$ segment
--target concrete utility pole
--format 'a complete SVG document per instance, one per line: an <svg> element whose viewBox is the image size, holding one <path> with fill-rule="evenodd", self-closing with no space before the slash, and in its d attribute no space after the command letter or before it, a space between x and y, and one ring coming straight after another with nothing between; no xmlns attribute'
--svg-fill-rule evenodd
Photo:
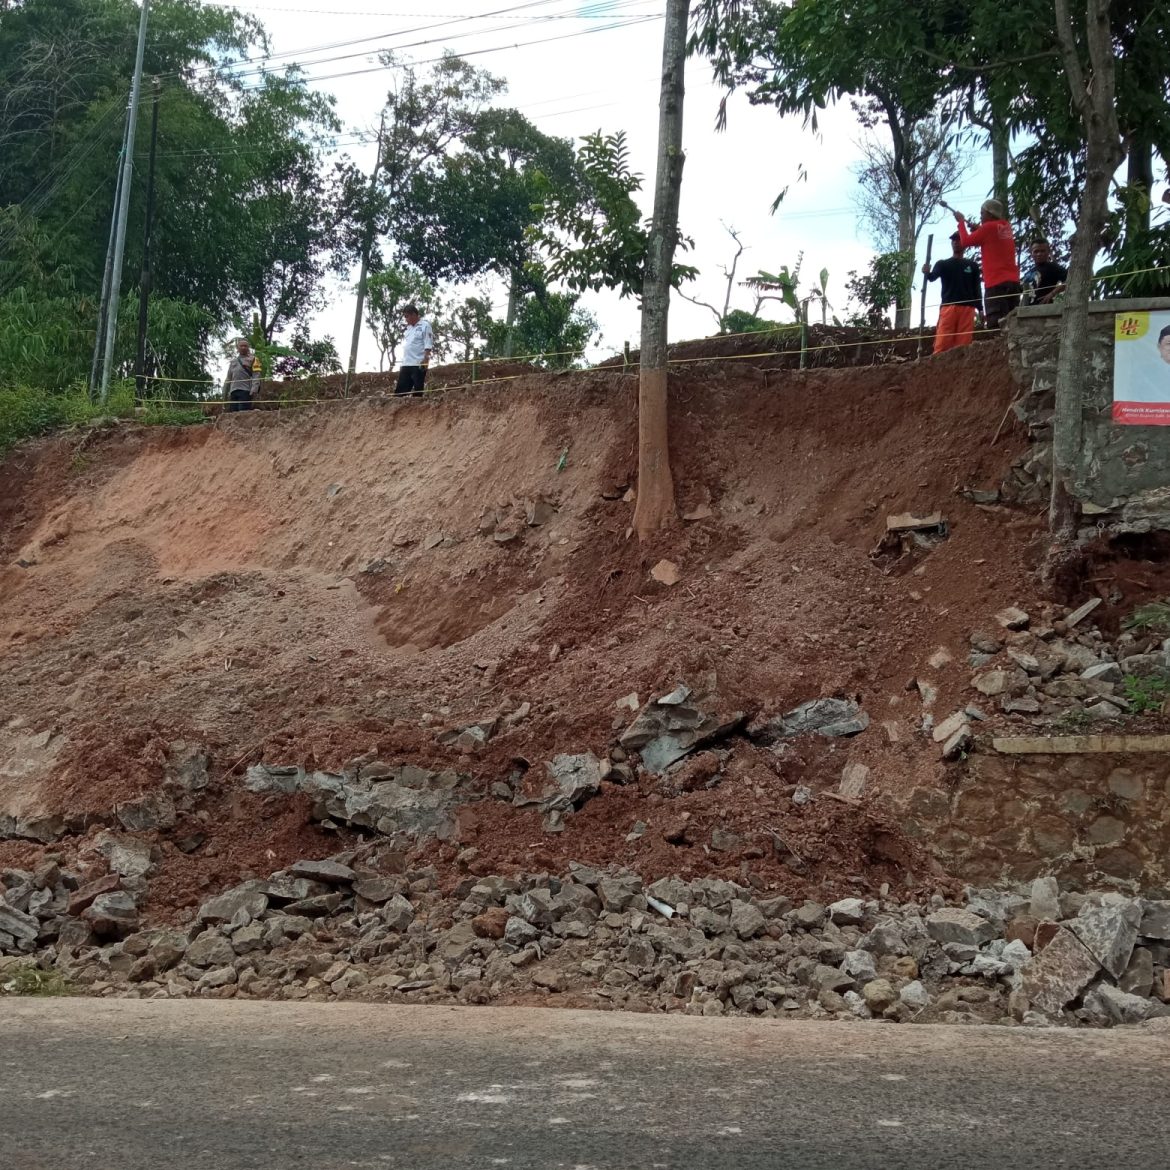
<svg viewBox="0 0 1170 1170"><path fill-rule="evenodd" d="M161 80L156 77L153 83L153 102L147 192L147 200L142 263L140 281L139 316L135 367L136 393L140 398L145 392L146 349L149 300L152 280L151 261L151 240L155 207L155 171L160 99L161 95Z"/></svg>
<svg viewBox="0 0 1170 1170"><path fill-rule="evenodd" d="M359 278L357 287L356 310L349 357L343 389L343 394L348 395L350 382L355 373L363 319L364 306L367 292L368 275L374 235L374 226L372 218L367 225L363 243ZM385 111L382 113L377 140L377 152L370 180L369 192L371 201L377 190L377 180L383 157L383 141L385 126Z"/></svg>
<svg viewBox="0 0 1170 1170"><path fill-rule="evenodd" d="M105 332L105 350L103 356L101 383L99 399L103 405L107 402L114 354L127 223L138 110L140 98L150 0L142 0L135 66L130 101L126 144L123 155L111 282Z"/></svg>
<svg viewBox="0 0 1170 1170"><path fill-rule="evenodd" d="M95 340L89 385L91 398L98 393L100 382L101 360L103 351L112 274L117 222L120 199L122 173L121 160L127 148L127 135L129 127L129 110L127 110L114 194L107 254L104 267Z"/></svg>

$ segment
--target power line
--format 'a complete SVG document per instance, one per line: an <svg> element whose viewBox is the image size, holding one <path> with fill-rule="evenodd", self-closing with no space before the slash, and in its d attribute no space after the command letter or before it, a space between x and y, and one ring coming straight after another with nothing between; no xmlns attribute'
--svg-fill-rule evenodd
<svg viewBox="0 0 1170 1170"><path fill-rule="evenodd" d="M207 66L199 76L211 76L217 73L226 74L225 80L235 80L258 71L254 70L232 74L225 72L237 66L260 65L309 53L315 53L424 32L453 25L470 23L542 7L563 0L527 0L523 3L493 10L486 13L458 16L405 29L390 30L377 34L268 53L258 57L224 62L215 66ZM644 0L617 0L613 3L591 4L570 15L586 18L596 10L607 10L602 15L611 15L628 6L644 2ZM161 77L183 76L183 71L173 71ZM310 62L306 64L321 64L338 57ZM539 24L539 18L528 18Z"/></svg>
<svg viewBox="0 0 1170 1170"><path fill-rule="evenodd" d="M374 51L368 48L357 51L308 61L292 61L286 68L296 68L303 71L303 79L311 82L368 73L391 67L381 63L377 65L351 72L343 71L326 75L313 75L306 72L311 68L336 62L370 57ZM527 43L537 44L647 23L661 20L659 15L631 16L610 23ZM397 52L434 45L438 43L447 44L457 40L488 35L488 30L477 29L441 38L427 38L385 48L383 52ZM236 82L253 77L266 78L270 72L264 66L234 74L229 79ZM513 24L514 29L527 28L543 22L528 20ZM472 50L457 54L461 58L498 50ZM241 86L246 91L262 87L262 83ZM410 66L429 62L409 61ZM441 61L443 57L435 57L429 61ZM520 47L520 45L507 45L500 48Z"/></svg>
<svg viewBox="0 0 1170 1170"><path fill-rule="evenodd" d="M632 18L621 22L567 34L468 51L457 55L462 59L550 43L633 26L660 20L659 16L639 18ZM330 80L379 72L387 69L387 65L380 64L365 68L322 75L307 75L300 79L306 84L314 84ZM445 55L426 59L410 61L410 65L414 66L438 63L446 59ZM247 92L262 88L263 83L242 87Z"/></svg>
<svg viewBox="0 0 1170 1170"><path fill-rule="evenodd" d="M286 6L262 6L243 3L231 3L226 0L210 0L210 6L241 10L248 13L259 12L276 12L295 15L323 15L331 17L345 16L414 19L439 17L455 19L493 20L508 19L500 15L479 15L431 12L395 12L354 10L290 8ZM593 7L606 7L608 11L591 12L587 11L549 14L538 18L542 20L581 19L607 19L616 8L625 8L627 4L595 5ZM628 0L628 4L647 3L649 0Z"/></svg>

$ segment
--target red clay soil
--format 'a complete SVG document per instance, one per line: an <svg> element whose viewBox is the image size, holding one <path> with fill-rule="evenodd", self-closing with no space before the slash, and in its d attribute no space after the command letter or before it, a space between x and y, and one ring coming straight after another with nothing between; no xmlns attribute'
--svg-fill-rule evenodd
<svg viewBox="0 0 1170 1170"><path fill-rule="evenodd" d="M202 742L215 760L208 844L183 855L167 836L155 896L176 906L211 884L340 848L336 836L306 826L304 810L266 811L238 797L238 773L253 760L335 768L360 753L472 772L487 790L525 759L537 768L557 752L605 751L629 718L615 703L632 692L642 701L682 680L712 696L720 709L772 714L821 695L854 695L872 716L871 730L851 741L816 741L779 754L740 741L718 784L688 791L652 778L626 788L609 786L551 835L535 815L489 799L467 811L460 845L478 849L477 869L562 868L569 859L625 862L647 874L715 872L784 888L937 882L929 860L902 841L882 797L942 778L937 749L915 734L923 709L906 685L916 677L939 687L938 716L953 710L967 681L967 634L1005 605L1033 598L1040 518L968 504L958 490L999 484L1022 442L1010 430L991 445L1014 388L998 343L926 361L780 374L730 363L696 363L671 381L671 449L683 522L646 546L629 537L636 454L636 378L613 371L531 376L416 401L339 401L295 413L251 412L190 429L119 428L32 443L0 464L0 810L100 816L159 782L168 742ZM871 558L890 512L944 513L951 535L907 572L884 572ZM526 704L531 713L471 757L440 745L435 733ZM833 789L847 761L868 763L874 795L861 808L828 798L797 807L792 786ZM681 580L667 588L648 574L660 557L677 564ZM744 838L730 853L708 848L716 826ZM27 854L26 845L0 846L0 865ZM941 647L954 663L926 666Z"/></svg>

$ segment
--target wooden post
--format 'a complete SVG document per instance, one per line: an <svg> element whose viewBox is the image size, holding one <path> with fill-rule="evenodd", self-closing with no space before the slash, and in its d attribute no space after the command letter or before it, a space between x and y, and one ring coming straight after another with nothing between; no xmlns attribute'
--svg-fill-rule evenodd
<svg viewBox="0 0 1170 1170"><path fill-rule="evenodd" d="M923 338L925 327L925 315L928 280L924 275L921 295L920 308L920 325L917 349L917 357L921 358ZM928 234L925 267L930 270L931 265L933 238L933 233Z"/></svg>

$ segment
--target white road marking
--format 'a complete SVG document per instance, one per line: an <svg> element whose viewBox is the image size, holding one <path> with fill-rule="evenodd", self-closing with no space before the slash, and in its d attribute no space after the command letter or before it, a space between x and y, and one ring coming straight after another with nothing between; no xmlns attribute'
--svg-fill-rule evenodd
<svg viewBox="0 0 1170 1170"><path fill-rule="evenodd" d="M511 1096L500 1092L473 1092L460 1093L456 1098L456 1102L495 1104L507 1104L512 1100Z"/></svg>
<svg viewBox="0 0 1170 1170"><path fill-rule="evenodd" d="M725 1126L717 1131L718 1136L729 1136L742 1134L742 1128L738 1126Z"/></svg>
<svg viewBox="0 0 1170 1170"><path fill-rule="evenodd" d="M878 1119L877 1124L878 1126L890 1128L897 1128L903 1126L903 1122L895 1119Z"/></svg>

